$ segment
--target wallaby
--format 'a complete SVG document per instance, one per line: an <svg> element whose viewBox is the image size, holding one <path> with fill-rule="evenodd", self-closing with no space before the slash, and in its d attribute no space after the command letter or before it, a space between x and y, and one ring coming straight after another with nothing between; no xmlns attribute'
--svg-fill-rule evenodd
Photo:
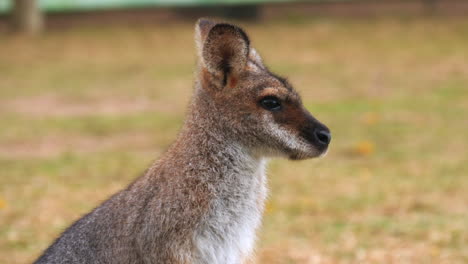
<svg viewBox="0 0 468 264"><path fill-rule="evenodd" d="M241 28L227 23L218 23L201 18L196 24L196 44L198 52L198 66L193 96L185 122L176 140L162 157L151 166L144 174L125 189L119 192L69 227L42 255L35 263L61 263L138 264L142 263L181 264L239 264L248 259L253 250L256 231L260 224L267 192L265 170L266 158L280 156L295 160L317 157L326 152L331 138L329 129L313 117L304 107L298 94L286 80L270 72L255 49L250 46L249 38Z"/></svg>

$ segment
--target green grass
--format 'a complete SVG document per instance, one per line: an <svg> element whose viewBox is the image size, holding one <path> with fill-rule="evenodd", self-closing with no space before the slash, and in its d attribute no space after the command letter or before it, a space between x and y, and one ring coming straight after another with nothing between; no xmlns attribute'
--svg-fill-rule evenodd
<svg viewBox="0 0 468 264"><path fill-rule="evenodd" d="M329 154L323 159L298 162L275 160L271 162L269 172L270 195L259 240L256 261L260 263L468 263L468 136L468 22L461 19L419 18L366 20L302 19L291 23L285 20L245 25L254 45L274 71L287 76L300 92L308 109L332 129L333 138ZM3 35L0 56L0 235L0 263L29 263L68 225L112 194L127 185L167 148L180 128L191 91L195 61L191 24L176 24L168 26L74 28L67 31L56 31L35 39Z"/></svg>

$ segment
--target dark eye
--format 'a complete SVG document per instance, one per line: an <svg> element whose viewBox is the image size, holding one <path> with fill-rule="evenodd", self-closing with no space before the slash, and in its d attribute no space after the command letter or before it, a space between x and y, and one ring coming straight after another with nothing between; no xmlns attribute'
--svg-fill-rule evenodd
<svg viewBox="0 0 468 264"><path fill-rule="evenodd" d="M260 102L261 106L267 110L272 111L279 111L281 108L281 104L278 98L272 96L268 96L260 100Z"/></svg>

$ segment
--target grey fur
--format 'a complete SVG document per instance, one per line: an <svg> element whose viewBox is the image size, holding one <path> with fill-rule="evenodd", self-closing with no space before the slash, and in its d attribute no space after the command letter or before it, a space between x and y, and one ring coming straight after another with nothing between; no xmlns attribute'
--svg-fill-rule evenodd
<svg viewBox="0 0 468 264"><path fill-rule="evenodd" d="M270 73L255 50L251 48L247 36L241 28L227 24L220 24L207 20L200 20L196 27L196 37L199 57L199 64L193 99L184 125L176 140L165 154L131 185L116 194L68 228L43 254L35 263L40 264L70 263L129 264L158 263L164 264L187 263L242 263L252 252L256 231L260 224L266 195L265 158L278 155L296 159L316 157L325 151L326 147L317 145L310 136L304 136L310 128L327 129L304 109L297 94L285 80ZM267 93L286 100L283 113L272 113L259 106L258 100Z"/></svg>

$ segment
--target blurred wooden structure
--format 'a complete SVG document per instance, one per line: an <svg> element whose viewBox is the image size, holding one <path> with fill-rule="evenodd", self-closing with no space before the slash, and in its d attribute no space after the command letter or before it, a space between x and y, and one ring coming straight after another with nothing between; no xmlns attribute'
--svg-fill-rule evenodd
<svg viewBox="0 0 468 264"><path fill-rule="evenodd" d="M12 8L11 17L11 21L12 29L16 32L30 34L38 34L43 30L44 24L43 14L39 6L38 1L34 0L15 0Z"/></svg>
<svg viewBox="0 0 468 264"><path fill-rule="evenodd" d="M0 30L6 27L5 18L9 18L11 28L16 32L22 32L30 34L37 34L43 29L45 20L48 26L59 26L82 23L152 23L163 20L175 19L192 20L202 16L222 17L240 19L268 19L282 17L330 16L347 17L433 15L468 16L468 0L462 0L98 0L94 1L80 0L0 0Z"/></svg>

